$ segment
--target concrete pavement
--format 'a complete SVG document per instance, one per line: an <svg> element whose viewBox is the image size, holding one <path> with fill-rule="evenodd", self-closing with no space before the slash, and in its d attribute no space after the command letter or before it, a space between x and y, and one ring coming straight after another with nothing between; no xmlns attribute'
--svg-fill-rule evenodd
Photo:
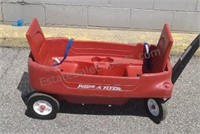
<svg viewBox="0 0 200 134"><path fill-rule="evenodd" d="M141 100L136 100L122 106L115 106L111 107L103 106L87 106L63 104L61 109L61 113L58 114L56 119L46 121L33 119L25 115L26 107L21 98L21 91L29 89L27 67L27 58L29 53L29 49L20 49L0 48L0 133L5 134L9 134L13 133L20 134L32 134L30 133L39 134L44 133L55 134L55 133L59 134L64 133L68 134L72 133L83 134L92 134L96 133L103 134L111 134L132 133L136 134L147 133L151 134L160 133L166 134L169 133L200 133L200 91L200 81L199 83L200 75L200 57L194 57L184 71L175 86L172 99L168 103L169 114L165 120L159 124L153 123L147 116L144 110L143 101ZM177 59L177 57L172 57L173 64Z"/></svg>

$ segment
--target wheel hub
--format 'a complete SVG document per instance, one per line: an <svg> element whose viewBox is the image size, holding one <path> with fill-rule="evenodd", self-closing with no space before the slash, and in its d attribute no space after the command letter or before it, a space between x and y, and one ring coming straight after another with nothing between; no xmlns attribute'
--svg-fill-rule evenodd
<svg viewBox="0 0 200 134"><path fill-rule="evenodd" d="M44 105L40 105L40 109L43 110L45 110L46 106Z"/></svg>
<svg viewBox="0 0 200 134"><path fill-rule="evenodd" d="M52 111L53 110L52 105L48 102L44 100L40 100L36 101L33 105L33 109L37 114L42 115L49 115Z"/></svg>
<svg viewBox="0 0 200 134"><path fill-rule="evenodd" d="M158 105L156 101L153 99L149 99L147 103L148 107L148 109L153 116L158 116L160 114L160 110Z"/></svg>
<svg viewBox="0 0 200 134"><path fill-rule="evenodd" d="M152 105L151 109L152 108L154 111L156 109L155 105Z"/></svg>

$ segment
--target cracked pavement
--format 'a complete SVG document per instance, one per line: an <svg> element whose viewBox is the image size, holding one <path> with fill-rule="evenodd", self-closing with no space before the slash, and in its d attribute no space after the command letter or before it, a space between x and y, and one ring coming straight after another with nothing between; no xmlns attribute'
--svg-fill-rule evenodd
<svg viewBox="0 0 200 134"><path fill-rule="evenodd" d="M28 82L27 63L27 58L29 54L29 49L20 49L0 48L0 133L5 134L9 134L13 133L20 134L28 134L35 133L33 134L47 133L51 134L56 133L68 133L66 134L74 133L83 134L81 133L90 134L99 133L103 134L116 133L116 134L127 133L143 134L150 133L200 133L200 67L200 57L194 57L190 62L177 82L174 89L172 98L168 101L168 115L166 119L159 124L156 124L148 118L143 108L143 102L140 100L136 100L122 106L115 106L111 107L94 105L84 106L79 105L63 104L61 112L58 114L56 119L52 120L39 120L30 118L25 114L26 108L21 98L21 91L29 88ZM172 57L172 61L174 64L178 57Z"/></svg>

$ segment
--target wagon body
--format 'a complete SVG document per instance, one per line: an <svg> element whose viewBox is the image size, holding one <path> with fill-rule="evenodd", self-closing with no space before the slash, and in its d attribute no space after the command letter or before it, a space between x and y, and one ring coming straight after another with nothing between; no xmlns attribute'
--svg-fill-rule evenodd
<svg viewBox="0 0 200 134"><path fill-rule="evenodd" d="M188 47L173 67L170 62L170 51L172 47L173 41L170 30L168 25L166 23L164 26L157 45L150 45L147 43L138 43L132 44L89 41L82 41L65 38L45 38L37 20L35 18L26 34L31 50L28 61L29 81L33 89L26 93L22 93L22 97L27 107L27 111L32 117L40 119L51 119L55 118L60 109L60 101L64 100L71 103L86 104L113 104L118 105L126 103L129 99L136 98L144 98L144 104L148 115L154 122L159 123L166 118L167 112L166 102L171 98L173 86L184 69L200 45L200 33Z"/></svg>
<svg viewBox="0 0 200 134"><path fill-rule="evenodd" d="M29 61L29 78L31 86L35 89L41 92L56 95L56 98L65 99L70 102L77 103L90 103L95 104L99 103L108 104L120 104L126 102L130 98L148 98L152 97L157 98L167 98L171 97L172 90L171 77L172 70L171 65L168 61L167 71L158 73L150 73L142 74L138 77L136 76L132 77L127 75L128 76L110 76L104 75L84 74L72 72L65 72L66 67L64 69L57 67L52 67L41 65L33 61L33 60L30 56ZM74 63L76 67L82 66L82 63ZM115 65L117 66L112 68L115 68L121 70L121 66ZM72 70L71 65L68 69ZM86 67L82 69L87 69L87 65ZM113 71L111 70L105 70L108 71ZM126 69L127 67L123 67Z"/></svg>
<svg viewBox="0 0 200 134"><path fill-rule="evenodd" d="M153 45L149 45L149 49L150 53L147 54L143 43L130 44L88 41L82 41L74 40L69 52L68 56L64 62L57 66L53 66L55 63L55 59L62 60L69 38L45 38L36 19L34 20L27 33L27 38L31 48L31 51L28 62L29 72L29 77L30 85L38 92L49 94L60 100L66 100L72 103L101 104L123 104L132 98L170 98L172 93L173 85L171 81L172 73L172 64L171 66L169 55L173 42L168 25L165 24L157 46Z"/></svg>

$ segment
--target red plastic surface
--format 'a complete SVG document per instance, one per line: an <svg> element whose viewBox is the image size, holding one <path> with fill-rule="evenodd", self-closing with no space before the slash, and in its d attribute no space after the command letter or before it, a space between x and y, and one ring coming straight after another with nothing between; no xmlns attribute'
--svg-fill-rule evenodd
<svg viewBox="0 0 200 134"><path fill-rule="evenodd" d="M68 39L66 38L54 38L48 39L45 38L43 33L41 29L37 20L38 19L34 19L29 29L26 34L27 39L30 47L31 48L31 52L34 58L34 59L37 63L44 64L51 64L53 63L48 63L52 56L53 57L58 56L63 57L65 50L66 44L68 41ZM58 48L59 45L59 50Z"/></svg>
<svg viewBox="0 0 200 134"><path fill-rule="evenodd" d="M158 72L163 71L165 70L167 65L167 61L169 60L171 48L172 48L173 42L172 36L168 25L166 24L165 24L162 32L156 49L154 49L154 51L158 50L158 52L159 56L156 56L152 57L152 72Z"/></svg>
<svg viewBox="0 0 200 134"><path fill-rule="evenodd" d="M27 33L27 38L31 48L31 52L28 63L29 67L29 80L32 87L39 92L50 94L60 100L66 100L72 103L106 104L122 104L133 98L167 98L171 97L172 90L173 86L171 80L172 68L169 59L169 53L172 39L167 25L165 25L163 32L161 36L167 43L163 43L161 39L157 46L149 47L154 49L157 48L162 52L158 57L151 58L148 60L144 58L144 43L139 43L130 45L126 44L89 41L79 41L75 40L70 50L67 58L61 65L53 66L55 57L60 60L63 58L68 38L51 38L45 39L39 26L37 20L34 20ZM149 66L148 61L150 61L150 69Z"/></svg>

